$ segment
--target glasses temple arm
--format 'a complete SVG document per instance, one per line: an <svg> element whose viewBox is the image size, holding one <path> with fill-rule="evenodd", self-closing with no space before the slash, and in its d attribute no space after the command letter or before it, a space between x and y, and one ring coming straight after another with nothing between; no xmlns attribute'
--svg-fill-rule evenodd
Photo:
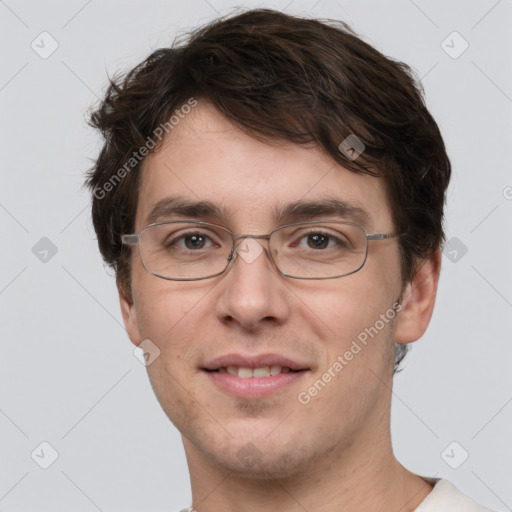
<svg viewBox="0 0 512 512"><path fill-rule="evenodd" d="M405 233L382 233L380 234L367 234L366 236L368 240L381 240L393 238L398 237L404 234Z"/></svg>
<svg viewBox="0 0 512 512"><path fill-rule="evenodd" d="M124 234L126 235L122 235L121 240L123 244L128 245L137 244L139 241L139 235L137 234Z"/></svg>

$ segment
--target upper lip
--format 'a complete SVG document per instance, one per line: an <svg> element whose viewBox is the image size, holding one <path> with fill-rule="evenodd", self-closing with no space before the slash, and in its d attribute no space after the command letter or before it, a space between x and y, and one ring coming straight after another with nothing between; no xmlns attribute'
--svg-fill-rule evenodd
<svg viewBox="0 0 512 512"><path fill-rule="evenodd" d="M276 366L287 367L293 370L305 370L310 369L305 365L280 355L268 353L268 354L251 355L233 354L229 354L223 355L209 361L201 367L204 369L209 370L215 370L229 366L251 368L253 369L268 366Z"/></svg>

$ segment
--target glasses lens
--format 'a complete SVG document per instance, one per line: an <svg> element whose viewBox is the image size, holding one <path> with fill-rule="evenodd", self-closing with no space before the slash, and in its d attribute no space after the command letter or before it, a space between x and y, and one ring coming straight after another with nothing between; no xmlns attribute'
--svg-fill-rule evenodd
<svg viewBox="0 0 512 512"><path fill-rule="evenodd" d="M208 224L198 224L186 222L174 222L152 225L143 229L140 236L139 245L142 262L148 272L165 278L184 279L198 279L216 275L224 270L228 263L227 259L232 247L232 239L228 230Z"/></svg>
<svg viewBox="0 0 512 512"><path fill-rule="evenodd" d="M276 230L272 235L271 240L272 254L277 267L283 273L291 277L304 278L328 278L339 277L355 272L361 268L365 262L367 251L367 240L365 230L355 225L336 222L315 223L287 226Z"/></svg>

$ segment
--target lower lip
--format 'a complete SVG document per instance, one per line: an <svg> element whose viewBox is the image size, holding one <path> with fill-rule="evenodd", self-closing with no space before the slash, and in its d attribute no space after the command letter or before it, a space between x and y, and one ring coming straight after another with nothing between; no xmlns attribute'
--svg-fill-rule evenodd
<svg viewBox="0 0 512 512"><path fill-rule="evenodd" d="M252 377L246 378L242 378L225 373L206 371L205 372L218 388L234 396L242 398L260 398L268 396L289 386L301 379L308 370L294 372L283 373L273 376L257 378Z"/></svg>

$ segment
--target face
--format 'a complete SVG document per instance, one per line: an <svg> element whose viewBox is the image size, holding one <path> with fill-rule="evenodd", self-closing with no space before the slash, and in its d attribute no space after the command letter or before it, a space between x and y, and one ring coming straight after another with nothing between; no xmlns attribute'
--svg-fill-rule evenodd
<svg viewBox="0 0 512 512"><path fill-rule="evenodd" d="M391 309L401 292L399 250L396 238L369 243L367 262L360 271L342 278L326 280L300 280L281 275L267 256L268 242L260 240L263 251L253 262L238 256L222 276L200 281L173 281L157 278L144 270L137 251L132 251L132 302L120 293L124 318L132 342L136 344L147 338L159 348L160 356L147 367L151 383L164 411L183 435L189 465L198 462L251 475L291 475L314 462L367 442L377 435L389 408L390 391L382 382L390 383L393 371L395 312ZM327 159L318 149L285 144L266 144L246 135L206 103L201 103L172 130L163 147L144 161L136 220L136 233L149 223L148 216L156 204L170 196L212 202L227 213L226 217L202 216L195 219L223 225L236 234L266 234L277 227L270 212L286 203L337 199L365 211L367 218L364 227L368 233L392 232L394 227L382 181L377 178L351 172ZM222 367L229 366L284 366L298 370L267 377L253 386L248 379L223 373ZM168 212L157 220L179 220L185 218ZM353 218L336 216L337 220L352 222Z"/></svg>

